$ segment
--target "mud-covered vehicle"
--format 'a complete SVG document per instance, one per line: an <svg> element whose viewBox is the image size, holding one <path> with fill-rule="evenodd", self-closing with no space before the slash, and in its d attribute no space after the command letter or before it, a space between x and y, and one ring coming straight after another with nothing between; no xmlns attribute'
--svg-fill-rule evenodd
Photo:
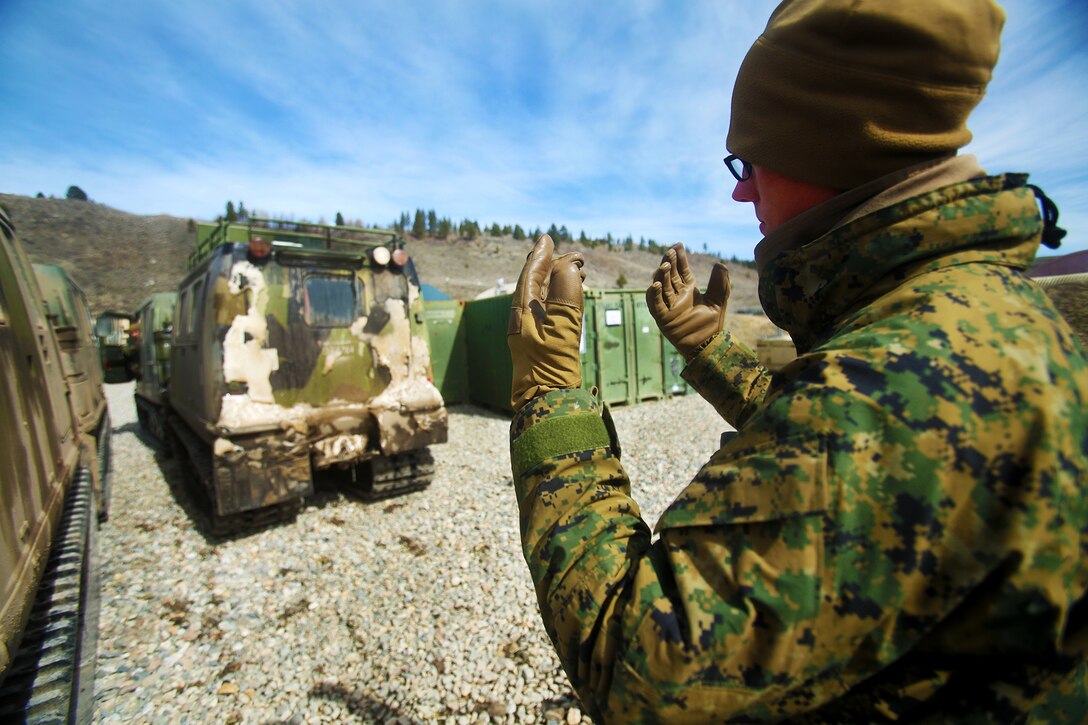
<svg viewBox="0 0 1088 725"><path fill-rule="evenodd" d="M136 380L134 397L139 423L162 443L166 443L167 435L164 426L163 410L166 403L170 373L170 358L173 317L177 296L174 292L154 293L141 304L134 316L134 326L141 332L136 337L137 363L133 372Z"/></svg>
<svg viewBox="0 0 1088 725"><path fill-rule="evenodd" d="M108 311L100 314L95 321L95 334L105 383L121 383L131 381L130 360L131 351L130 334L132 322L130 314L114 311Z"/></svg>
<svg viewBox="0 0 1088 725"><path fill-rule="evenodd" d="M95 450L73 405L81 398L93 412L92 374L75 370L82 334L65 329L55 297L47 303L60 333L61 343L46 314L47 307L33 269L19 243L11 220L0 210L0 480L4 514L0 524L0 722L89 722L92 710L98 612L98 589L96 553Z"/></svg>
<svg viewBox="0 0 1088 725"><path fill-rule="evenodd" d="M229 530L295 511L313 490L313 469L344 468L362 496L382 497L428 486L435 470L428 446L447 440L447 415L441 395L434 387L418 277L399 237L388 231L251 218L247 223L199 224L189 273L180 286L174 315L166 427L174 452L184 452L209 495L214 528Z"/></svg>
<svg viewBox="0 0 1088 725"><path fill-rule="evenodd" d="M108 516L110 469L110 446L111 426L103 384L103 375L95 342L89 305L84 292L60 265L44 264L33 264L42 295L47 317L55 333L60 350L62 366L71 396L71 402L81 430L87 458L91 463L99 518L104 521Z"/></svg>

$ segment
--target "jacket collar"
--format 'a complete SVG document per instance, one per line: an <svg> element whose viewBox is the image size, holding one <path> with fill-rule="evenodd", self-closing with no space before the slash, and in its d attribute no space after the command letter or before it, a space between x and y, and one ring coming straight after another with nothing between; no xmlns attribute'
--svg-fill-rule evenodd
<svg viewBox="0 0 1088 725"><path fill-rule="evenodd" d="M911 277L944 266L980 261L1026 269L1038 248L1042 226L1033 191L1026 186L1027 175L1017 174L971 178L948 185L939 185L948 178L946 174L927 174L931 181L920 185L908 178L890 186L851 210L823 228L829 230L808 243L789 245L761 266L758 294L770 321L789 332L801 354L827 339L844 316L898 286Z"/></svg>

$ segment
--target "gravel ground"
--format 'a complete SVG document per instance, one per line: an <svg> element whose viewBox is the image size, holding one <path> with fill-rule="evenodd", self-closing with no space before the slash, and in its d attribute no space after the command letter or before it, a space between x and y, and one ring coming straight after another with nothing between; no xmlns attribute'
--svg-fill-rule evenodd
<svg viewBox="0 0 1088 725"><path fill-rule="evenodd" d="M175 460L163 458L136 424L132 384L106 385L114 431L111 518L100 531L101 603L95 722L250 723L380 722L587 722L545 635L521 552L507 446L508 418L465 405L450 409L450 443L432 448L438 471L429 489L378 503L365 503L334 490L320 490L294 522L229 540L207 537L199 498L191 497ZM625 463L646 521L654 521L716 447L725 424L696 394L614 410Z"/></svg>

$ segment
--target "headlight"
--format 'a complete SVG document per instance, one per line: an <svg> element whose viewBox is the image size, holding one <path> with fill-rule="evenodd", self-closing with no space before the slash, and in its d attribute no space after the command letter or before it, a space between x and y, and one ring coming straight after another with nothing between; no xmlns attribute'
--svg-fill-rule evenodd
<svg viewBox="0 0 1088 725"><path fill-rule="evenodd" d="M386 266L390 261L391 257L390 251L385 247L375 247L371 254L372 259L377 266Z"/></svg>

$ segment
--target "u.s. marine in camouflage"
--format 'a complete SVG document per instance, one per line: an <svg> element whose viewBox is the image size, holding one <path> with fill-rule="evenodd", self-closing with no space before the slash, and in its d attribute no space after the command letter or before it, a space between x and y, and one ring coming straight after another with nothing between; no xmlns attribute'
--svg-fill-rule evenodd
<svg viewBox="0 0 1088 725"><path fill-rule="evenodd" d="M858 218L771 260L760 274L768 315L793 335L800 357L772 378L727 331L713 338L690 362L683 375L739 432L718 450L657 522L653 535L641 517L597 402L582 390L555 390L533 398L511 422L511 452L525 557L534 581L544 624L583 703L597 721L704 722L794 719L798 721L1081 722L1088 711L1088 602L1088 496L1088 361L1070 329L1038 286L1021 273L1034 257L1044 227L1024 176L979 177L926 191Z"/></svg>

